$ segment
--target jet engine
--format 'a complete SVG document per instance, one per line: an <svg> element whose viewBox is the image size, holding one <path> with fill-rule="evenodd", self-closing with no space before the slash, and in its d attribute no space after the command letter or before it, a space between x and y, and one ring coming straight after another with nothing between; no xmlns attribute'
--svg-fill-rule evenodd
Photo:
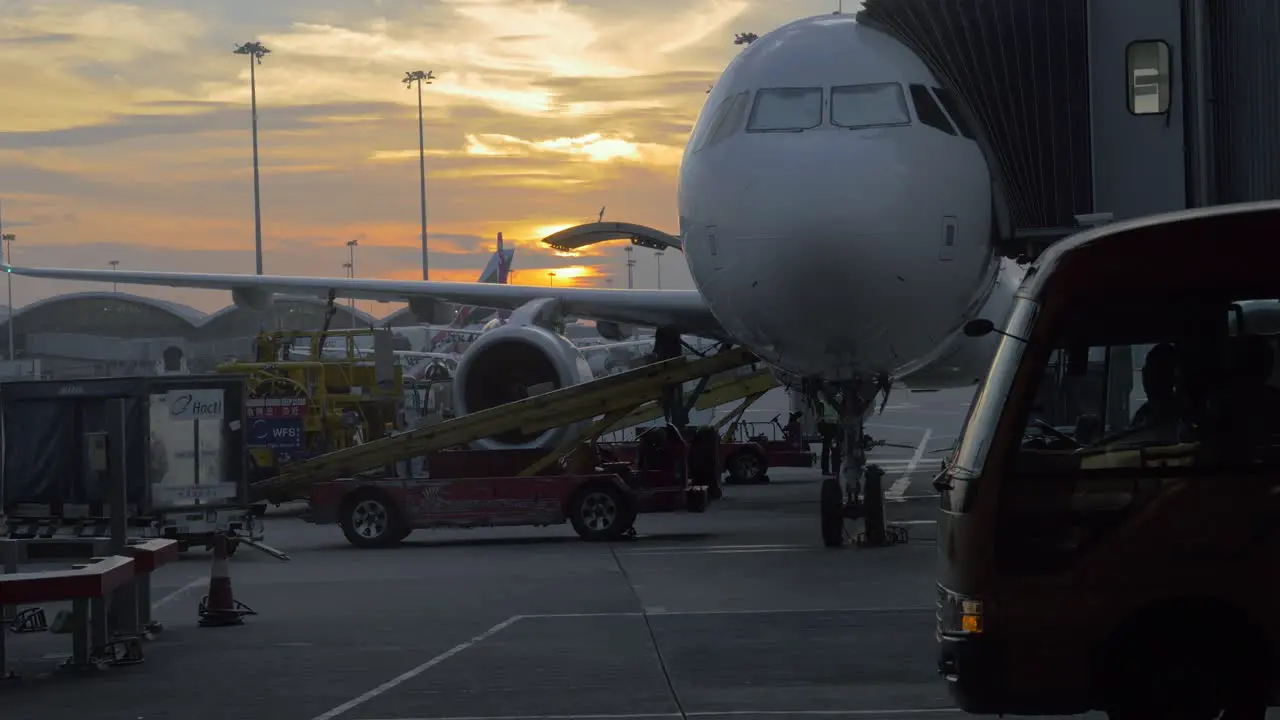
<svg viewBox="0 0 1280 720"><path fill-rule="evenodd" d="M565 337L536 325L514 325L508 324L488 331L475 340L461 358L453 377L453 407L460 416L593 380L593 373L582 353ZM538 434L526 434L517 430L472 442L472 447L478 449L523 449L556 447L568 433L581 433L590 423L590 419L569 426L551 429Z"/></svg>

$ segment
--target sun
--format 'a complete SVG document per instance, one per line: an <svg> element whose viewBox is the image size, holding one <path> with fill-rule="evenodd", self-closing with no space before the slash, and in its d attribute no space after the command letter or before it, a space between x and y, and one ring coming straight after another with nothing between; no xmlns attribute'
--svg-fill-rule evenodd
<svg viewBox="0 0 1280 720"><path fill-rule="evenodd" d="M540 241L551 235L575 226L575 223L561 223L557 224L553 224L536 226L531 229L531 233L535 239Z"/></svg>

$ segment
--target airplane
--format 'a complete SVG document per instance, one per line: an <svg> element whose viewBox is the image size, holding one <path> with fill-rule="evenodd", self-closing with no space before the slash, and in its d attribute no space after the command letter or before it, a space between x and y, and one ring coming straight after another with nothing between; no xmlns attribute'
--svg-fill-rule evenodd
<svg viewBox="0 0 1280 720"><path fill-rule="evenodd" d="M583 354L558 332L566 315L595 320L603 335L623 327L656 327L659 344L677 333L742 344L771 366L782 383L840 408L845 461L839 489L852 500L860 490L866 459L861 440L876 399L895 385L925 391L976 385L989 366L999 336L965 337L962 326L979 316L1002 324L1024 271L998 254L993 242L993 180L964 108L912 50L889 35L840 12L793 21L751 42L731 61L707 97L684 151L678 181L679 238L645 227L644 238L683 251L696 290L609 289L366 279L44 268L7 268L29 277L229 290L238 305L263 308L279 293L309 293L409 303L419 317L429 317L441 301L511 310L507 323L480 336L460 359L453 387L459 415L518 399L519 388L550 381L560 388L591 379ZM554 447L572 426L529 437L485 438L476 447Z"/></svg>

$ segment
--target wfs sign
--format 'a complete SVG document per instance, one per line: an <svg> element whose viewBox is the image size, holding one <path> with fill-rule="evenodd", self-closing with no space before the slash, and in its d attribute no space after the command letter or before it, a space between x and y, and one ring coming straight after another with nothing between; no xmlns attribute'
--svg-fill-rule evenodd
<svg viewBox="0 0 1280 720"><path fill-rule="evenodd" d="M301 449L304 445L304 431L301 419L277 418L257 418L250 421L249 444L253 446L268 447L276 449Z"/></svg>
<svg viewBox="0 0 1280 720"><path fill-rule="evenodd" d="M175 420L208 419L219 419L223 417L225 408L223 390L202 389L200 390L187 390L171 391L164 396L164 400L168 405L168 414L170 419Z"/></svg>

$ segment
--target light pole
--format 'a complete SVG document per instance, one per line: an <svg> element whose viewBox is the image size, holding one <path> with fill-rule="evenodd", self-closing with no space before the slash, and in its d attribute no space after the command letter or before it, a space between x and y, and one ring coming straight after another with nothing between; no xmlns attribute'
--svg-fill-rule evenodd
<svg viewBox="0 0 1280 720"><path fill-rule="evenodd" d="M11 363L15 359L14 336L13 322L15 314L13 306L12 278L13 273L7 273L8 313L7 323L8 329L8 358ZM11 233L0 234L0 240L4 245L3 251L5 264L12 265L11 253L12 243L16 238L15 234Z"/></svg>
<svg viewBox="0 0 1280 720"><path fill-rule="evenodd" d="M258 141L256 102L256 65L261 64L263 57L271 51L258 41L250 41L236 47L233 53L249 56L251 76L251 97L254 195L256 274L263 275L263 254L261 221Z"/></svg>
<svg viewBox="0 0 1280 720"><path fill-rule="evenodd" d="M108 263L111 267L114 273L118 268L120 261L116 260L113 260ZM117 284L113 279L113 294L117 292Z"/></svg>
<svg viewBox="0 0 1280 720"><path fill-rule="evenodd" d="M435 79L431 71L417 71L406 72L402 81L410 90L416 83L418 107L418 128L420 156L420 208L421 230L422 267L424 281L429 280L428 241L425 184L425 155L423 121L422 88L423 83L430 84Z"/></svg>
<svg viewBox="0 0 1280 720"><path fill-rule="evenodd" d="M661 261L664 253L660 250L654 252L657 276L657 289L662 290L661 273L662 268Z"/></svg>
<svg viewBox="0 0 1280 720"><path fill-rule="evenodd" d="M624 248L626 254L627 282L628 289L633 289L634 285L634 280L633 276L636 263L633 256L634 246L630 245Z"/></svg>
<svg viewBox="0 0 1280 720"><path fill-rule="evenodd" d="M348 268L350 278L354 279L356 277L355 270L355 249L358 245L359 239L355 238L346 242L349 252L349 262L343 266ZM354 310L356 306L354 298L349 298L349 307Z"/></svg>
<svg viewBox="0 0 1280 720"><path fill-rule="evenodd" d="M554 288L555 272L548 272L547 274L549 278L549 285Z"/></svg>

